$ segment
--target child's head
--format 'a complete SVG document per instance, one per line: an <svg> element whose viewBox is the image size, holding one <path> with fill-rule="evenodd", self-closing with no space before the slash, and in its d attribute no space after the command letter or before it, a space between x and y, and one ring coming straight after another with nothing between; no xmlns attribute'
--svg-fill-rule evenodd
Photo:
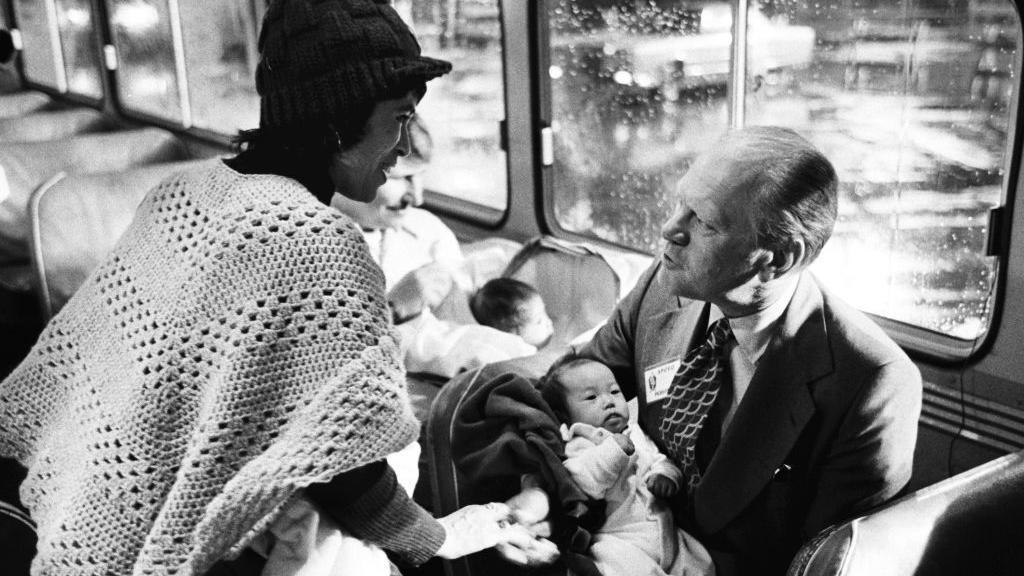
<svg viewBox="0 0 1024 576"><path fill-rule="evenodd" d="M470 300L470 310L478 323L506 332L518 335L527 343L539 348L546 344L553 333L553 326L539 293L531 286L523 282L510 278L497 278L489 281L474 294Z"/></svg>
<svg viewBox="0 0 1024 576"><path fill-rule="evenodd" d="M614 433L622 432L627 426L629 415L626 401L611 370L605 365L597 361L580 357L570 353L557 360L540 382L540 391L542 396L563 423L571 424L579 422L602 428Z"/></svg>

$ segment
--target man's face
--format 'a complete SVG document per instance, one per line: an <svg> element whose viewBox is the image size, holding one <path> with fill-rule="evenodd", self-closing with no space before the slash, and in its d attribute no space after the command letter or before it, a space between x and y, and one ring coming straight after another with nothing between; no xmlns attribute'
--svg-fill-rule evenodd
<svg viewBox="0 0 1024 576"><path fill-rule="evenodd" d="M748 181L739 162L731 160L728 149L702 155L679 182L676 189L676 209L662 228L662 235L666 242L662 255L662 276L676 295L716 303L727 301L733 291L751 282L771 259L771 252L756 247L756 234L752 209L744 182Z"/></svg>
<svg viewBox="0 0 1024 576"><path fill-rule="evenodd" d="M610 369L599 362L588 361L569 366L557 378L564 388L566 408L572 423L580 422L604 429L614 433L622 432L627 426L629 415L626 401Z"/></svg>
<svg viewBox="0 0 1024 576"><path fill-rule="evenodd" d="M336 193L332 200L332 206L346 214L362 227L368 229L398 228L409 208L421 205L423 202L422 187L418 170L422 169L418 166L415 172L411 169L406 170L403 164L405 158L399 158L397 166L391 171L387 180L377 189L375 198L367 203L355 201Z"/></svg>

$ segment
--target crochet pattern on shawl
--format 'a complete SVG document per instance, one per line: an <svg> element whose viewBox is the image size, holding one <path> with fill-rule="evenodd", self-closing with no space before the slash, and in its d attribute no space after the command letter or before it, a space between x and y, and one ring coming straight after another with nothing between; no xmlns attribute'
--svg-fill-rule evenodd
<svg viewBox="0 0 1024 576"><path fill-rule="evenodd" d="M300 488L384 457L415 440L418 426L410 407L383 294L383 276L370 257L360 232L345 215L320 204L298 183L278 176L238 174L218 160L203 168L168 179L148 194L124 238L41 335L28 358L0 385L0 454L16 458L29 469L20 493L38 527L39 550L33 564L33 574L201 574L217 560L244 547Z"/></svg>

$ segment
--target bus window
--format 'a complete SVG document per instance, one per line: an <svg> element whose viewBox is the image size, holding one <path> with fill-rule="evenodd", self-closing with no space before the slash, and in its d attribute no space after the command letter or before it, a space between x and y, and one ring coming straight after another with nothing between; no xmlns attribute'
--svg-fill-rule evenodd
<svg viewBox="0 0 1024 576"><path fill-rule="evenodd" d="M18 28L21 32L23 47L21 55L25 78L30 82L63 92L67 89L63 66L60 62L59 40L55 33L56 22L52 0L15 0L14 5Z"/></svg>
<svg viewBox="0 0 1024 576"><path fill-rule="evenodd" d="M439 0L396 0L393 5L412 27L426 55L448 60L453 63L453 72L433 81L417 112L434 138L434 151L430 166L423 178L426 190L491 209L497 222L508 204L508 182L506 154L501 148L499 124L505 117L502 35L498 0L465 0L458 2Z"/></svg>
<svg viewBox="0 0 1024 576"><path fill-rule="evenodd" d="M990 292L995 278L995 260L984 255L989 209L1002 203L1009 138L1009 104L1013 100L1016 46L1020 23L1010 0L962 3L909 0L897 3L870 0L855 5L787 0L750 8L762 20L784 21L814 36L814 51L806 66L779 67L774 52L765 49L769 39L748 34L748 83L745 99L749 123L786 123L812 140L834 161L841 180L841 213L833 238L814 267L817 273L846 300L871 313L962 339L976 339L987 330Z"/></svg>
<svg viewBox="0 0 1024 576"><path fill-rule="evenodd" d="M68 91L99 100L103 95L103 90L99 57L97 33L90 0L56 0L57 19Z"/></svg>
<svg viewBox="0 0 1024 576"><path fill-rule="evenodd" d="M192 125L231 135L242 129L256 128L259 123L259 98L253 80L258 59L256 32L262 17L262 9L258 14L254 9L254 4L265 5L247 0L220 0L214 3L207 0L179 0L186 67Z"/></svg>
<svg viewBox="0 0 1024 576"><path fill-rule="evenodd" d="M947 3L924 0L819 3L807 0L751 1L738 51L732 39L734 4L672 0L638 3L625 0L563 0L552 5L550 38L552 122L556 140L551 205L555 228L652 252L657 249L659 224L670 208L671 186L693 157L728 125L775 124L795 128L822 149L836 165L841 181L840 217L832 240L813 269L835 290L864 311L938 335L960 354L969 353L970 341L986 334L997 263L985 253L989 209L1002 203L1008 167L1020 21L1010 0ZM745 57L745 74L733 75L734 51Z"/></svg>
<svg viewBox="0 0 1024 576"><path fill-rule="evenodd" d="M113 38L118 53L117 90L121 103L126 110L180 123L187 124L182 105L186 100L181 97L174 46L174 38L167 0L112 0L109 4Z"/></svg>
<svg viewBox="0 0 1024 576"><path fill-rule="evenodd" d="M725 103L730 91L729 7L723 4L724 12L699 0L658 2L563 0L549 4L551 123L554 139L554 162L552 166L553 214L556 227L576 234L593 235L615 243L650 252L656 249L660 224L672 208L671 187L693 158L729 127L729 115Z"/></svg>

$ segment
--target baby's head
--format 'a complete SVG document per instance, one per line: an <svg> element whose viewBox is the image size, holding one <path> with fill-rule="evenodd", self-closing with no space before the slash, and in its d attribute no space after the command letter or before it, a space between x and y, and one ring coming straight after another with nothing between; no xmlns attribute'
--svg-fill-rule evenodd
<svg viewBox="0 0 1024 576"><path fill-rule="evenodd" d="M629 415L626 401L611 370L605 365L594 360L580 357L570 353L557 360L540 382L540 391L542 396L562 422L569 424L580 422L604 429L614 433L620 433L627 427Z"/></svg>
<svg viewBox="0 0 1024 576"><path fill-rule="evenodd" d="M470 300L470 309L476 321L480 324L520 336L526 343L539 348L546 344L553 333L552 322L546 311L544 303L536 289L526 283L510 278L497 278L489 281L474 294Z"/></svg>

